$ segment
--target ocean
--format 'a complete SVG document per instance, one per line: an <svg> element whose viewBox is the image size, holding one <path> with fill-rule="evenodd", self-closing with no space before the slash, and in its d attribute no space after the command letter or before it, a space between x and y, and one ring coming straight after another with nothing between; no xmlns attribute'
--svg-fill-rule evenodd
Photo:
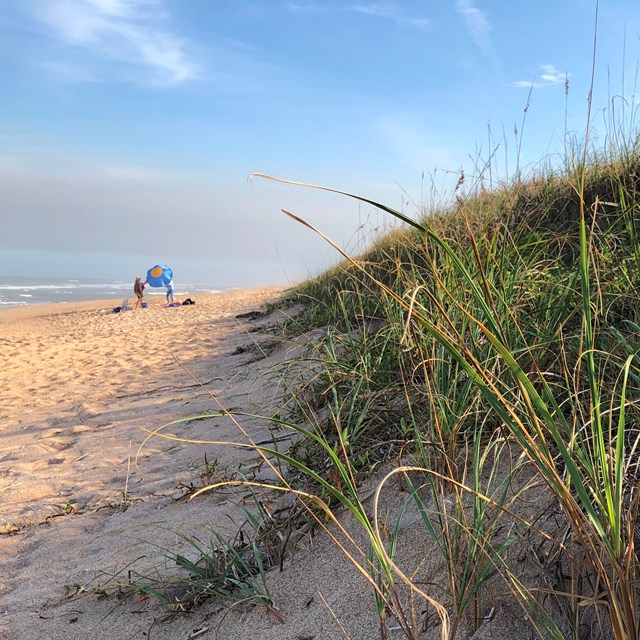
<svg viewBox="0 0 640 640"><path fill-rule="evenodd" d="M122 299L127 298L135 300L135 295L133 291L133 281L106 280L81 278L77 279L21 277L6 277L0 276L0 308L35 304L60 303L107 299ZM218 287L206 284L182 283L176 283L175 295L180 298L186 296L194 296L200 293L214 293L232 289L232 287ZM145 287L145 297L164 296L166 292L164 288L158 289Z"/></svg>

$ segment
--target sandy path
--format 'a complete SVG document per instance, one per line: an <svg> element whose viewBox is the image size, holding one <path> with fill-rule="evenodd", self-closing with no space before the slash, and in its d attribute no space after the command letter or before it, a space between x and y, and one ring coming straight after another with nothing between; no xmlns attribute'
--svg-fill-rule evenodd
<svg viewBox="0 0 640 640"><path fill-rule="evenodd" d="M130 637L115 629L132 625L113 600L104 606L93 596L65 602L64 592L78 584L91 588L111 577L152 573L166 566L166 550L186 546L175 531L204 535L210 522L230 527L238 509L221 492L190 503L175 500L189 484L200 486L206 452L223 469L251 463L256 454L237 449L188 445L155 438L146 445L135 465L132 460L145 436L143 429L155 429L166 422L218 409L208 392L215 394L226 408L260 412L282 396L268 359L257 360L252 345L273 341L273 336L259 329L276 322L275 315L257 320L235 318L236 314L257 309L278 295L279 289L259 289L199 297L195 306L172 309L151 308L122 314L111 314L112 303L92 303L9 310L0 314L0 346L3 352L0 445L0 512L2 573L5 577L0 588L0 632L9 638ZM227 417L179 425L171 431L184 437L238 441L238 430ZM148 615L134 617L137 637L141 637L160 610L147 603ZM243 420L256 439L271 437L263 420ZM206 389L197 386L187 370L205 384Z"/></svg>

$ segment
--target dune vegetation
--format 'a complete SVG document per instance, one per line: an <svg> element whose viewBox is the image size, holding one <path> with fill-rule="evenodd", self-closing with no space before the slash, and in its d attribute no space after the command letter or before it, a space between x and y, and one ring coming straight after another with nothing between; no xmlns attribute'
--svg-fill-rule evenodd
<svg viewBox="0 0 640 640"><path fill-rule="evenodd" d="M637 285L640 280L640 155L633 144L621 152L602 154L489 191L480 188L441 211L430 211L415 219L365 200L408 224L377 240L362 256L348 256L335 268L292 289L282 303L303 303L303 310L287 327L288 336L310 333L315 337L293 374L282 373L288 407L268 418L275 429L291 429L298 437L285 453L276 446L251 444L272 470L275 481L237 476L210 483L206 491L225 485L243 485L252 493L257 509L247 511L249 528L234 540L221 540L192 567L206 597L215 567L217 596L261 604L278 616L269 596L268 568L282 565L291 550L312 531L324 530L360 573L380 617L380 638L387 638L391 628L410 639L474 637L492 620L497 607L518 607L530 635L546 638L636 638L640 636L640 561L636 550L640 471L640 312ZM264 510L262 495L289 495L285 509Z"/></svg>
<svg viewBox="0 0 640 640"><path fill-rule="evenodd" d="M320 461L327 479L320 496L333 509L334 503L353 511L369 534L373 554L370 558L382 615L393 615L408 637L422 637L396 590L397 584L431 603L442 618L441 636L453 638L462 619L475 630L484 622L478 604L486 599L497 576L522 605L532 629L542 637L599 637L636 638L640 634L637 542L640 369L640 323L637 284L640 280L638 201L640 157L633 148L613 156L596 156L563 172L553 171L490 192L482 190L411 223L411 230L382 237L371 250L296 288L291 297L305 301L303 325L327 327L321 354L323 370L314 380L315 405L326 403L325 419L301 447L306 468ZM359 500L356 477L384 469L381 485L398 475L420 514L424 535L431 538L446 568L442 583L426 588L415 572L412 578L394 563L395 528L384 535Z"/></svg>
<svg viewBox="0 0 640 640"><path fill-rule="evenodd" d="M275 474L275 481L228 478L210 485L244 484L253 492L275 491L293 497L285 514L252 516L252 541L243 540L242 563L253 556L241 595L246 599L252 575L259 578L258 601L270 607L265 571L283 562L288 547L310 528L323 528L368 583L380 620L380 638L388 637L391 626L409 639L476 637L505 600L516 604L531 635L544 638L640 638L640 562L636 529L640 504L640 305L640 157L637 134L613 123L604 149L591 150L588 139L556 166L515 177L499 187L486 188L481 175L472 188L443 209L417 210L413 217L362 197L344 193L406 223L378 240L364 254L353 257L333 245L345 259L336 267L291 289L283 302L303 303L304 309L288 326L289 336L321 329L307 358L305 379L287 383L287 409L268 419L278 428L293 429L299 436L285 453L274 446L254 445ZM238 554L238 546L227 542L229 559ZM289 212L290 217L321 234L308 223Z"/></svg>

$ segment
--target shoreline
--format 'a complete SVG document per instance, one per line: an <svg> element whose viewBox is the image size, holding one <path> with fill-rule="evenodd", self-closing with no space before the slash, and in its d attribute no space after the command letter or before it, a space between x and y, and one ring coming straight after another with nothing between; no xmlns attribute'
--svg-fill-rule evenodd
<svg viewBox="0 0 640 640"><path fill-rule="evenodd" d="M24 278L0 276L0 308L56 303L72 303L106 299L121 300L125 298L135 299L133 280L125 282L117 280L111 281L99 278L83 278L68 280L57 278ZM271 282L257 282L246 285L235 283L180 281L175 291L177 297L183 298L242 289L258 288L279 285L286 286L288 282L276 278ZM146 286L144 293L145 297L165 297L166 288Z"/></svg>
<svg viewBox="0 0 640 640"><path fill-rule="evenodd" d="M116 306L122 302L122 298L116 298L112 299L101 299L86 301L62 302L38 303L0 307L0 320L9 321L25 317L55 315L87 311L94 311L103 309L111 311Z"/></svg>
<svg viewBox="0 0 640 640"><path fill-rule="evenodd" d="M113 308L120 305L124 299L128 297L130 306L135 305L136 299L133 293L129 296L123 296L78 301L62 302L31 303L0 306L0 319L6 318L10 320L21 317L52 315L77 312L103 310L112 312ZM185 293L184 295L176 296L176 300L190 297L194 299L231 294L238 292L260 291L273 289L283 291L290 287L279 285L271 285L263 287L234 288L206 293ZM149 296L145 294L144 299L151 303L149 308L160 307L165 300L165 295L160 293Z"/></svg>

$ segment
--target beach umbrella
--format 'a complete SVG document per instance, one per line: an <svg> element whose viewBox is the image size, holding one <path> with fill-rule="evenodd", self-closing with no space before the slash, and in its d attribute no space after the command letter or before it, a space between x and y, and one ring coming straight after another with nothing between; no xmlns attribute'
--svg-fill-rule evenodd
<svg viewBox="0 0 640 640"><path fill-rule="evenodd" d="M156 265L148 270L146 275L148 284L152 287L162 287L167 285L173 278L173 272L171 268L166 265Z"/></svg>

